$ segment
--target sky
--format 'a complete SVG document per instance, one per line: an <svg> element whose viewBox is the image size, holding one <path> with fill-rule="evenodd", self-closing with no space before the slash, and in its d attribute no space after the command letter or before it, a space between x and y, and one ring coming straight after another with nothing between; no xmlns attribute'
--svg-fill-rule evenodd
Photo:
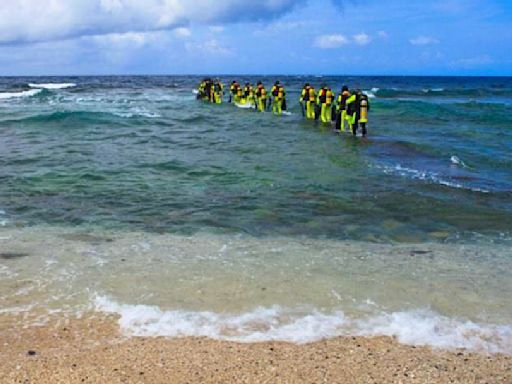
<svg viewBox="0 0 512 384"><path fill-rule="evenodd" d="M495 75L512 76L512 0L257 0L0 0L0 76L39 75L188 74L280 74L345 75Z"/></svg>

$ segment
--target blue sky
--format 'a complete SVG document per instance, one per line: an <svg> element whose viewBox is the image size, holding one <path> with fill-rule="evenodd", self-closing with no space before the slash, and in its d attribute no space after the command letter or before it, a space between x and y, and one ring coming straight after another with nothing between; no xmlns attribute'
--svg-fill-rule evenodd
<svg viewBox="0 0 512 384"><path fill-rule="evenodd" d="M236 0L54 0L47 2L36 0L2 0L0 11L0 75L145 74L277 74L448 75L512 75L512 1L498 0L412 0L406 1L350 0L260 0L256 2Z"/></svg>

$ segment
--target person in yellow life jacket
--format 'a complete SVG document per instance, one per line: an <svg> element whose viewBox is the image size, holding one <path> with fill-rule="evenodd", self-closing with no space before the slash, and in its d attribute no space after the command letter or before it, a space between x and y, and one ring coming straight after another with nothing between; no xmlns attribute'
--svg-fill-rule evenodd
<svg viewBox="0 0 512 384"><path fill-rule="evenodd" d="M208 78L206 81L205 91L205 95L203 98L203 100L207 101L214 102L214 84L211 78Z"/></svg>
<svg viewBox="0 0 512 384"><path fill-rule="evenodd" d="M334 99L334 94L331 89L324 85L318 92L317 99L317 104L320 109L320 118L323 123L327 123L331 122L331 110Z"/></svg>
<svg viewBox="0 0 512 384"><path fill-rule="evenodd" d="M232 81L230 88L230 94L229 103L230 103L234 100L236 103L237 101L237 97L238 89L240 88L240 84L236 81Z"/></svg>
<svg viewBox="0 0 512 384"><path fill-rule="evenodd" d="M222 97L224 94L224 86L220 81L219 79L216 79L214 83L212 88L213 90L213 95L212 102L217 104L221 104L222 102Z"/></svg>
<svg viewBox="0 0 512 384"><path fill-rule="evenodd" d="M308 83L306 83L303 88L301 93L300 102L302 106L303 114L307 119L315 119L315 89Z"/></svg>
<svg viewBox="0 0 512 384"><path fill-rule="evenodd" d="M242 103L245 101L243 100L244 94L243 87L239 86L236 91L237 92L235 97L234 99L235 103Z"/></svg>
<svg viewBox="0 0 512 384"><path fill-rule="evenodd" d="M350 96L346 99L346 121L348 122L349 128L353 135L355 136L357 133L356 119L357 101L357 91Z"/></svg>
<svg viewBox="0 0 512 384"><path fill-rule="evenodd" d="M243 92L243 99L244 99L246 103L254 103L254 93L252 85L250 83L246 83Z"/></svg>
<svg viewBox="0 0 512 384"><path fill-rule="evenodd" d="M336 119L335 130L345 131L346 115L346 101L351 95L347 86L346 85L342 87L341 93L337 96L336 115Z"/></svg>
<svg viewBox="0 0 512 384"><path fill-rule="evenodd" d="M213 93L213 84L210 78L205 78L200 85L198 91L198 97L196 98L206 101L212 101Z"/></svg>
<svg viewBox="0 0 512 384"><path fill-rule="evenodd" d="M281 115L283 110L286 110L286 101L285 96L286 94L284 88L280 83L279 81L276 81L274 85L271 90L271 94L273 98L272 105L272 110L274 114Z"/></svg>
<svg viewBox="0 0 512 384"><path fill-rule="evenodd" d="M370 105L369 100L367 95L359 91L356 98L356 110L355 129L356 133L359 124L361 127L363 137L366 137L367 131L366 125L368 122L368 113L370 109Z"/></svg>
<svg viewBox="0 0 512 384"><path fill-rule="evenodd" d="M203 99L205 94L206 83L206 79L204 79L199 85L197 91L198 91L197 94L196 99L199 100Z"/></svg>
<svg viewBox="0 0 512 384"><path fill-rule="evenodd" d="M267 105L267 96L268 98L267 92L264 86L260 80L257 84L256 93L255 91L257 111L263 112L266 111Z"/></svg>

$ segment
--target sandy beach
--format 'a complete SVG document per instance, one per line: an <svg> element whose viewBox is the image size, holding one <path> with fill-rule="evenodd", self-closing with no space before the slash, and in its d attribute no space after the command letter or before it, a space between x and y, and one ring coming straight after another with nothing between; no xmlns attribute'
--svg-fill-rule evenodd
<svg viewBox="0 0 512 384"><path fill-rule="evenodd" d="M44 325L24 328L11 318L2 322L0 353L0 383L269 383L494 383L499 384L512 383L512 356L470 353L463 350L441 351L428 348L403 345L388 337L341 337L303 345L278 342L254 343L240 343L198 338L157 338L127 337L120 334L115 316L100 318L96 316L79 319L56 319Z"/></svg>

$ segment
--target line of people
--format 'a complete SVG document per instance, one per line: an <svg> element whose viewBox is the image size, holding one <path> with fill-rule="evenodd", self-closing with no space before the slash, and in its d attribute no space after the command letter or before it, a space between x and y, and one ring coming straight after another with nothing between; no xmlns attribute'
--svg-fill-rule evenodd
<svg viewBox="0 0 512 384"><path fill-rule="evenodd" d="M233 81L230 86L230 94L229 101L241 105L249 105L262 112L270 109L275 115L280 115L287 110L286 99L286 93L283 85L278 81L275 82L269 93L260 80L254 89L250 83L246 83L243 88L237 81Z"/></svg>
<svg viewBox="0 0 512 384"><path fill-rule="evenodd" d="M197 98L198 100L202 100L207 101L218 104L222 104L222 98L224 94L224 86L219 79L212 80L211 78L205 78L199 85L198 89Z"/></svg>
<svg viewBox="0 0 512 384"><path fill-rule="evenodd" d="M235 103L241 106L245 106L254 108L260 111L272 110L273 114L280 115L287 109L286 100L286 93L282 84L278 81L276 81L269 93L260 80L255 88L248 82L243 88L237 81L233 81L230 86L229 103ZM214 80L206 78L199 84L197 96L198 100L208 101L212 103L220 104L224 95L224 85L218 79Z"/></svg>
<svg viewBox="0 0 512 384"><path fill-rule="evenodd" d="M319 119L324 123L334 123L336 131L345 131L347 124L349 130L354 136L357 135L358 128L361 127L361 133L364 138L367 134L367 126L370 107L368 96L360 90L356 90L351 93L347 86L343 86L340 92L336 99L335 93L325 84L316 92L313 86L306 82L301 92L300 101L303 116L314 121Z"/></svg>
<svg viewBox="0 0 512 384"><path fill-rule="evenodd" d="M350 91L347 86L343 86L338 96L324 83L318 91L307 82L302 89L299 101L301 106L302 113L305 118L311 120L318 120L326 124L334 124L335 130L340 131L346 131L346 127L355 137L360 126L363 138L367 135L368 114L370 109L369 97L360 90ZM230 86L229 93L229 102L263 111L271 110L275 115L280 115L287 109L285 88L279 81L275 82L269 93L260 80L255 88L249 82L242 87L237 81L233 81ZM199 86L197 98L209 102L220 104L224 95L224 85L218 80L204 79Z"/></svg>

